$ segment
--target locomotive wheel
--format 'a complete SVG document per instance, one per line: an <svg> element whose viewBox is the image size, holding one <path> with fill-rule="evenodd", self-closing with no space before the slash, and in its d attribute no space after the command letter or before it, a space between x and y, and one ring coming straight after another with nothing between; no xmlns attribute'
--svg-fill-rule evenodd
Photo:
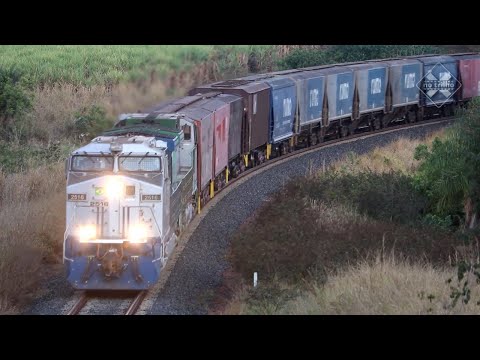
<svg viewBox="0 0 480 360"><path fill-rule="evenodd" d="M347 137L350 133L348 126L341 126L341 138L343 138Z"/></svg>

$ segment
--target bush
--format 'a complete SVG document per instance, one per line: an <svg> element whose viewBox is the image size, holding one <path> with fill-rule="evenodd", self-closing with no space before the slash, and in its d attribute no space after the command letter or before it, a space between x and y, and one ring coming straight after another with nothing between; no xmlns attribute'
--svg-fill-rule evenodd
<svg viewBox="0 0 480 360"><path fill-rule="evenodd" d="M448 216L465 218L466 222L475 226L476 222L470 220L477 218L480 210L480 99L469 104L467 109L461 113L459 119L447 132L444 140L435 139L430 150L425 146L421 146L416 149L415 158L423 161L419 168L415 178L416 187L428 197L429 201L428 211L443 218Z"/></svg>
<svg viewBox="0 0 480 360"><path fill-rule="evenodd" d="M73 128L69 129L76 139L87 140L92 139L97 136L103 131L112 126L113 120L108 118L104 109L96 105L88 108L85 108L75 114L75 120Z"/></svg>
<svg viewBox="0 0 480 360"><path fill-rule="evenodd" d="M414 223L420 220L427 203L426 196L417 191L410 177L400 172L392 171L388 173L377 173L368 170L355 173L344 173L336 171L331 171L312 181L302 181L298 185L301 195L316 200L355 206L361 213L376 219L406 223Z"/></svg>
<svg viewBox="0 0 480 360"><path fill-rule="evenodd" d="M32 107L32 99L23 88L20 84L21 74L15 71L9 72L0 69L0 136L5 139L10 139L12 136L12 128L14 127L13 118L21 116Z"/></svg>

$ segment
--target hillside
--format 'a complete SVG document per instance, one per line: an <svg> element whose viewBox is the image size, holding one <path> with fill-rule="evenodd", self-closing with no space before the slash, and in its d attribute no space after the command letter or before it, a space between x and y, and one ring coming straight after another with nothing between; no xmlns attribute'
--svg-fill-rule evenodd
<svg viewBox="0 0 480 360"><path fill-rule="evenodd" d="M328 169L285 185L234 237L230 255L234 284L226 284L236 290L221 314L479 314L480 287L478 283L478 227L475 221L478 209L478 162L479 126L478 117L480 105L474 102L453 127L422 140L402 139L362 156L351 154ZM260 280L257 289L250 284L253 272L258 272Z"/></svg>

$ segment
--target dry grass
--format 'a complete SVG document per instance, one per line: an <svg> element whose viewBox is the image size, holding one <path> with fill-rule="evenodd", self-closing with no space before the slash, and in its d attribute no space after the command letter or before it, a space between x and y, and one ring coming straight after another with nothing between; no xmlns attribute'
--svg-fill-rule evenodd
<svg viewBox="0 0 480 360"><path fill-rule="evenodd" d="M157 103L166 99L184 94L186 90L207 79L209 75L207 64L200 64L189 72L172 73L165 78L154 74L147 79L134 82L120 83L110 88L103 85L79 86L68 83L58 83L54 85L35 88L34 95L33 109L27 116L24 127L28 125L28 129L23 129L23 133L27 132L32 137L48 143L70 137L69 130L73 128L76 119L75 114L90 108L95 105L105 109L107 117L113 120L122 112L134 112Z"/></svg>
<svg viewBox="0 0 480 360"><path fill-rule="evenodd" d="M23 173L5 175L0 171L0 313L11 313L16 311L26 304L40 284L41 280L46 272L45 264L57 263L61 261L61 255L65 217L65 204L63 164L58 164L53 166L36 168Z"/></svg>
<svg viewBox="0 0 480 360"><path fill-rule="evenodd" d="M421 162L414 159L415 148L419 145L426 144L430 147L435 138L444 136L444 129L431 134L424 139L415 139L401 138L384 147L378 147L367 154L361 156L351 153L331 166L338 171L344 171L350 173L356 173L368 170L378 173L384 173L392 171L399 171L406 175L410 175L414 173Z"/></svg>
<svg viewBox="0 0 480 360"><path fill-rule="evenodd" d="M290 300L284 301L265 296L271 288L263 289L261 283L256 290L250 285L242 285L221 313L225 315L269 315L447 315L480 314L480 306L475 304L480 297L480 285L471 286L471 299L466 305L460 301L453 307L452 302L450 285L445 281L450 278L455 278L456 273L453 269L437 268L426 262L413 263L405 259L399 260L393 255L383 258L379 253L373 261L363 261L330 275L324 285L312 281L307 284L308 290L304 290ZM280 282L274 287L276 293L298 294L298 286Z"/></svg>
<svg viewBox="0 0 480 360"><path fill-rule="evenodd" d="M472 300L466 305L460 302L452 309L450 296L451 292L447 279L455 276L455 271L446 269L433 268L429 263L412 263L405 261L396 261L394 257L389 257L382 261L379 255L373 264L365 261L342 271L338 274L330 277L325 285L313 285L312 290L288 303L276 313L281 314L327 314L388 315L455 314L480 314L480 309L475 300L480 298L480 286L476 285L472 286Z"/></svg>

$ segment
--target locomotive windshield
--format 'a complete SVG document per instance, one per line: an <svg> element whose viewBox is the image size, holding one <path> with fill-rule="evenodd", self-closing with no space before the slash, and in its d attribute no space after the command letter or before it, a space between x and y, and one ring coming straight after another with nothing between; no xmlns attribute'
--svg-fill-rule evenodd
<svg viewBox="0 0 480 360"><path fill-rule="evenodd" d="M136 172L161 172L161 164L160 157L151 157L142 156L144 157L136 156L120 156L119 159L119 171Z"/></svg>
<svg viewBox="0 0 480 360"><path fill-rule="evenodd" d="M112 156L74 156L72 162L72 171L113 171L114 161Z"/></svg>

